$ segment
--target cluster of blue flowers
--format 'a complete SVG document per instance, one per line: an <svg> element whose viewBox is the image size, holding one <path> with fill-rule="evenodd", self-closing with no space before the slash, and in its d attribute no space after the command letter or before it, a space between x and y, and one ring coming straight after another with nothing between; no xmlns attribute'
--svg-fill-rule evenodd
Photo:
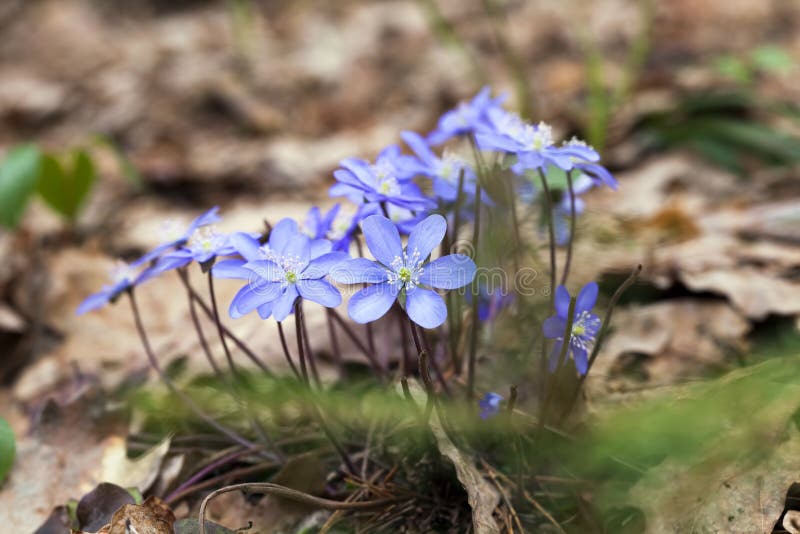
<svg viewBox="0 0 800 534"><path fill-rule="evenodd" d="M334 283L365 285L349 301L348 314L356 323L368 323L383 317L397 301L412 321L425 328L435 328L444 323L448 311L438 290L460 289L472 283L476 273L475 263L465 255L451 254L432 259L432 255L447 233L447 219L455 210L479 203L494 204L479 182L487 178L480 161L471 162L447 148L439 153L435 147L456 138L469 139L478 151L493 152L500 168L513 173L518 198L535 200L539 193L536 180L570 173L571 198L565 186L550 188L557 196L552 215L558 243L563 244L571 239L568 222L571 213L582 213L584 204L577 196L595 186L617 187L615 179L599 162L600 156L593 148L576 139L557 144L551 127L544 123L530 124L502 107L505 97L493 97L486 87L471 100L442 115L433 131L426 136L402 131L401 138L414 154L404 154L399 145L388 146L373 162L356 158L343 159L333 175L336 182L330 189L330 197L344 197L356 206L350 212L338 203L326 213L314 206L300 223L288 218L280 221L266 237L251 233L219 234L212 225L220 220L215 207L183 227L172 227L165 242L132 263L116 270L111 283L79 305L78 314L97 309L154 276L196 262L215 277L244 280L245 284L230 303L229 314L235 318L256 311L261 318L282 321L295 309L299 298L330 308L339 306L343 298ZM597 285L585 286L578 298L568 352L580 373L586 373L587 359L599 327L599 319L591 311L597 297ZM556 340L553 354L558 354L564 339L569 294L560 286L555 301L557 314L544 323L545 335ZM478 292L480 320L490 320L513 299L484 287ZM351 256L351 244L361 234L374 260ZM483 408L487 416L495 411L500 399L492 397ZM400 235L407 235L405 247Z"/></svg>

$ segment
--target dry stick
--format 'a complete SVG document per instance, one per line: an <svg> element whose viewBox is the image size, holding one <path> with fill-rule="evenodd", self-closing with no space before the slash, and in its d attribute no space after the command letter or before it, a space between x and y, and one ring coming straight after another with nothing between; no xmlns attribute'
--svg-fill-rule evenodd
<svg viewBox="0 0 800 534"><path fill-rule="evenodd" d="M586 373L580 376L579 380L567 409L563 414L562 419L568 415L574 407L580 392L581 388L585 381L593 364L597 357L608 328L614 310L619 299L626 290L637 281L642 269L642 265L638 264L633 270L626 280L621 284L612 296L606 311L606 314L598 334L591 354L589 358Z"/></svg>
<svg viewBox="0 0 800 534"><path fill-rule="evenodd" d="M563 534L567 534L563 528L548 511L525 490L523 488L523 494L527 500L533 504L557 530Z"/></svg>
<svg viewBox="0 0 800 534"><path fill-rule="evenodd" d="M174 496L178 495L193 484L198 481L211 472L252 452L252 449L241 449L222 457L205 466L190 477L164 498L166 502L174 501Z"/></svg>
<svg viewBox="0 0 800 534"><path fill-rule="evenodd" d="M562 285L566 284L570 269L573 251L573 246L575 238L576 222L576 214L575 199L572 175L572 170L566 172L570 203L570 226L565 263L560 282Z"/></svg>
<svg viewBox="0 0 800 534"><path fill-rule="evenodd" d="M196 492L217 486L221 483L240 477L248 476L268 470L280 467L282 464L275 462L264 462L249 466L230 470L220 475L203 480L187 487L178 493L171 494L169 499L163 499L169 504L177 502L181 499Z"/></svg>
<svg viewBox="0 0 800 534"><path fill-rule="evenodd" d="M244 352L247 357L263 371L272 377L273 374L262 360L242 341L236 336L226 327L222 325L223 332L228 338L236 344L238 348ZM200 306L209 318L213 318L213 312L211 308L186 280L182 279L185 286L192 296L192 297Z"/></svg>
<svg viewBox="0 0 800 534"><path fill-rule="evenodd" d="M554 395L558 383L557 379L562 368L567 355L570 343L574 318L574 313L576 297L571 297L570 299L565 329L557 364L550 387L548 390L540 412L539 421L540 430L544 424L548 409Z"/></svg>
<svg viewBox="0 0 800 534"><path fill-rule="evenodd" d="M198 514L198 520L200 527L200 534L205 534L205 511L209 501L222 494L237 491L246 491L271 495L326 510L336 510L359 511L370 510L398 502L400 498L389 498L363 502L344 502L331 500L318 497L280 485L269 483L244 483L225 487L217 490L208 495L202 502Z"/></svg>
<svg viewBox="0 0 800 534"><path fill-rule="evenodd" d="M144 348L150 364L171 392L180 398L194 414L218 431L228 437L233 441L248 448L259 448L259 446L243 437L234 431L221 424L203 411L192 399L177 387L161 368L156 358L151 346L145 330L134 294L134 290L130 289L127 292L136 324L137 331Z"/></svg>
<svg viewBox="0 0 800 534"><path fill-rule="evenodd" d="M294 374L298 379L302 381L302 377L291 357L290 353L283 328L282 323L276 320L276 323L284 355L288 363Z"/></svg>

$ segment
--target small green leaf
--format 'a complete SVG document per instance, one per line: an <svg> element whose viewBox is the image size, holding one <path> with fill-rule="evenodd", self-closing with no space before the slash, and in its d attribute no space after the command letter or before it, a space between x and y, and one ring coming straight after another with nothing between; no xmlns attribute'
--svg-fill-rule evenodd
<svg viewBox="0 0 800 534"><path fill-rule="evenodd" d="M35 145L23 145L10 150L0 166L0 224L9 228L16 227L27 205L29 198L35 189L40 159L40 152Z"/></svg>
<svg viewBox="0 0 800 534"><path fill-rule="evenodd" d="M84 150L79 149L72 153L72 166L68 172L54 156L48 155L43 156L38 186L38 192L48 205L60 214L71 220L75 219L89 192L96 178L96 172L92 160Z"/></svg>
<svg viewBox="0 0 800 534"><path fill-rule="evenodd" d="M735 81L745 84L751 81L752 75L750 67L738 58L731 56L725 56L715 60L715 67L718 72L724 76Z"/></svg>
<svg viewBox="0 0 800 534"><path fill-rule="evenodd" d="M0 483L4 480L12 465L16 454L15 441L15 437L13 432L6 420L0 417Z"/></svg>
<svg viewBox="0 0 800 534"><path fill-rule="evenodd" d="M791 56L784 50L778 47L766 45L755 49L752 53L752 59L754 64L760 69L766 72L778 74L785 74L792 70L794 66L794 62Z"/></svg>

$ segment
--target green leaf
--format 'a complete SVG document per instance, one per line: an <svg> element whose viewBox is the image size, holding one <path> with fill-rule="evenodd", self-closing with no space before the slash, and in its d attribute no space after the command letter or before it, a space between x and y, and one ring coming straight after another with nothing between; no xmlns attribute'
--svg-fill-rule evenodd
<svg viewBox="0 0 800 534"><path fill-rule="evenodd" d="M13 432L6 420L0 417L0 482L3 481L11 468L16 454L15 441L15 437Z"/></svg>
<svg viewBox="0 0 800 534"><path fill-rule="evenodd" d="M752 56L753 63L760 69L766 72L778 74L785 74L792 70L794 66L794 62L791 56L784 50L778 47L766 45L758 48L753 51Z"/></svg>
<svg viewBox="0 0 800 534"><path fill-rule="evenodd" d="M16 227L27 205L29 198L35 189L40 159L40 151L35 145L23 145L10 150L0 166L0 224L9 228Z"/></svg>
<svg viewBox="0 0 800 534"><path fill-rule="evenodd" d="M718 72L724 76L735 81L745 84L750 82L752 78L752 73L750 67L738 58L731 56L724 56L715 61L715 67Z"/></svg>
<svg viewBox="0 0 800 534"><path fill-rule="evenodd" d="M38 191L47 204L60 214L70 220L74 220L90 191L96 179L96 172L92 160L84 150L80 149L72 152L72 168L67 172L56 158L50 155L45 155L42 159L42 166L39 178Z"/></svg>

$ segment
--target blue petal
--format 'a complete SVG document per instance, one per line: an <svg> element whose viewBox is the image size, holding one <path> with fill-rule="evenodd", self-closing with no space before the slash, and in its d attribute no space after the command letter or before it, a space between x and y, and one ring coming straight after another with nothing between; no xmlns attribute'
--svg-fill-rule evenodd
<svg viewBox="0 0 800 534"><path fill-rule="evenodd" d="M594 282L589 282L580 291L575 304L575 314L578 314L584 311L590 311L595 305L598 294L598 285Z"/></svg>
<svg viewBox="0 0 800 534"><path fill-rule="evenodd" d="M305 234L296 234L282 250L282 254L287 258L291 258L292 263L296 265L295 271L299 273L308 265L311 257L311 240Z"/></svg>
<svg viewBox="0 0 800 534"><path fill-rule="evenodd" d="M291 284L286 287L286 290L273 302L273 315L276 320L280 322L286 319L292 311L295 302L299 295L295 284Z"/></svg>
<svg viewBox="0 0 800 534"><path fill-rule="evenodd" d="M332 251L333 245L329 240L325 239L313 239L310 243L310 259L312 260L320 257Z"/></svg>
<svg viewBox="0 0 800 534"><path fill-rule="evenodd" d="M284 218L274 227L270 233L269 240L269 247L278 253L283 253L285 247L298 235L299 231L297 223L292 219L288 218Z"/></svg>
<svg viewBox="0 0 800 534"><path fill-rule="evenodd" d="M399 288L393 284L385 283L381 283L373 285L361 290L351 297L348 306L348 313L351 319L360 324L368 323L376 320L385 315L394 302L399 292Z"/></svg>
<svg viewBox="0 0 800 534"><path fill-rule="evenodd" d="M429 165L433 165L438 159L428 146L424 139L417 133L410 131L403 131L400 135L407 145L416 153L419 158Z"/></svg>
<svg viewBox="0 0 800 534"><path fill-rule="evenodd" d="M316 279L321 278L329 274L336 266L350 258L348 254L343 252L330 252L310 261L305 269L299 275L301 279Z"/></svg>
<svg viewBox="0 0 800 534"><path fill-rule="evenodd" d="M577 369L580 375L585 375L587 371L588 367L588 360L587 353L586 349L581 348L577 347L573 347L573 356L575 363Z"/></svg>
<svg viewBox="0 0 800 534"><path fill-rule="evenodd" d="M545 320L542 327L545 337L550 338L559 338L564 336L566 327L566 320L558 316L551 316Z"/></svg>
<svg viewBox="0 0 800 534"><path fill-rule="evenodd" d="M273 301L279 297L281 290L281 284L274 282L265 282L267 283L248 284L249 291L240 291L234 299L236 303L235 309L241 314L245 314L249 313L265 303Z"/></svg>
<svg viewBox="0 0 800 534"><path fill-rule="evenodd" d="M166 255L159 259L157 263L152 268L154 275L163 273L189 264L192 260L191 252L187 250L179 250Z"/></svg>
<svg viewBox="0 0 800 534"><path fill-rule="evenodd" d="M394 224L387 218L381 215L373 215L364 219L361 224L367 246L375 258L381 263L387 266L391 265L395 258L402 257L403 252L402 245L399 233Z"/></svg>
<svg viewBox="0 0 800 534"><path fill-rule="evenodd" d="M386 268L371 260L364 258L353 258L337 265L330 271L330 275L333 280L339 283L345 284L366 283L378 283L385 282L388 278L388 272Z"/></svg>
<svg viewBox="0 0 800 534"><path fill-rule="evenodd" d="M77 316L100 308L104 306L109 302L110 294L108 291L101 291L86 298L78 307L76 311Z"/></svg>
<svg viewBox="0 0 800 534"><path fill-rule="evenodd" d="M443 239L446 232L447 226L445 219L441 215L433 214L424 219L414 227L409 236L407 248L409 258L418 253L421 260L428 257L433 250Z"/></svg>
<svg viewBox="0 0 800 534"><path fill-rule="evenodd" d="M275 282L285 279L286 273L284 269L275 263L269 260L262 259L245 263L243 267L251 272L246 278L255 280L260 279L271 282Z"/></svg>
<svg viewBox="0 0 800 534"><path fill-rule="evenodd" d="M229 237L229 243L243 258L249 261L257 260L261 258L260 247L259 241L248 234L243 232L236 232Z"/></svg>
<svg viewBox="0 0 800 534"><path fill-rule="evenodd" d="M273 302L269 302L257 307L257 311L261 319L267 319L271 316L273 307Z"/></svg>
<svg viewBox="0 0 800 534"><path fill-rule="evenodd" d="M458 254L451 254L437 259L423 267L423 272L420 276L420 283L436 288L445 289L455 289L460 288L472 282L476 272L476 266L472 259L464 255Z"/></svg>
<svg viewBox="0 0 800 534"><path fill-rule="evenodd" d="M571 298L568 291L563 285L559 285L556 291L555 300L555 305L556 311L559 317L566 319L569 311L569 306Z"/></svg>
<svg viewBox="0 0 800 534"><path fill-rule="evenodd" d="M301 297L326 307L331 308L338 306L342 300L341 296L338 290L333 287L330 283L322 279L314 279L310 280L298 280L297 285L297 289Z"/></svg>
<svg viewBox="0 0 800 534"><path fill-rule="evenodd" d="M434 291L417 287L407 291L406 310L412 321L425 328L435 328L444 323L447 315L447 309L443 299Z"/></svg>
<svg viewBox="0 0 800 534"><path fill-rule="evenodd" d="M217 222L221 220L221 217L216 213L219 211L219 207L215 206L199 216L192 222L187 230L186 235L187 239L197 229Z"/></svg>
<svg viewBox="0 0 800 534"><path fill-rule="evenodd" d="M228 259L216 263L212 268L211 272L215 277L225 279L248 279L253 273L248 269L244 268L245 261L240 259Z"/></svg>

